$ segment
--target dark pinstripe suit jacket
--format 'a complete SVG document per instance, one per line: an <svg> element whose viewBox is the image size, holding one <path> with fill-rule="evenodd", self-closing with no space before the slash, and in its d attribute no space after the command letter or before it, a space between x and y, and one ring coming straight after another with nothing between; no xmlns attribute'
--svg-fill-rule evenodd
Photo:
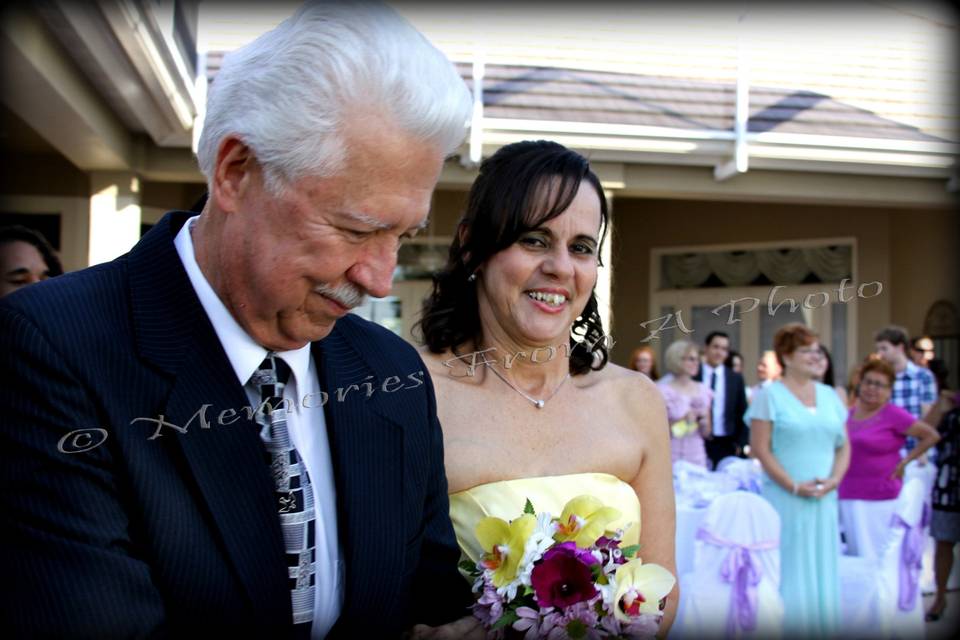
<svg viewBox="0 0 960 640"><path fill-rule="evenodd" d="M115 261L28 287L0 301L0 461L0 510L6 542L0 546L0 578L4 583L0 628L17 636L92 637L197 636L201 633L288 636L291 611L280 527L258 429L242 409L249 403L175 253L173 238L190 213L169 213L131 252ZM413 622L439 623L465 615L471 593L455 568L459 554L449 519L440 430L430 378L415 351L388 331L350 315L338 321L330 336L312 346L323 390L330 394L324 406L335 470L340 537L345 563L345 604L333 637L389 637Z"/></svg>

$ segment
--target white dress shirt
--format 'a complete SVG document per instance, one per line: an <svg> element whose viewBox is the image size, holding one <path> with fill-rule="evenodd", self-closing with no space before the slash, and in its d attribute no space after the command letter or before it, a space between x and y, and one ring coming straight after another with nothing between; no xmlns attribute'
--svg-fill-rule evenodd
<svg viewBox="0 0 960 640"><path fill-rule="evenodd" d="M291 369L291 379L285 387L283 394L289 408L286 421L290 437L307 467L313 489L316 514L316 569L314 615L310 638L324 638L339 616L343 603L343 566L337 531L336 496L332 462L323 409L313 401L301 401L313 394L320 394L320 384L308 343L300 349L276 353ZM186 222L175 239L175 246L192 285L221 343L238 381L243 386L252 407L258 407L261 401L258 390L248 382L269 351L256 343L236 321L216 294L197 265L190 231L199 215Z"/></svg>
<svg viewBox="0 0 960 640"><path fill-rule="evenodd" d="M714 368L704 361L703 366L703 384L710 388L712 374L716 371L716 384L713 390L712 419L712 436L727 436L728 434L724 420L725 396L725 384L724 365L721 364Z"/></svg>

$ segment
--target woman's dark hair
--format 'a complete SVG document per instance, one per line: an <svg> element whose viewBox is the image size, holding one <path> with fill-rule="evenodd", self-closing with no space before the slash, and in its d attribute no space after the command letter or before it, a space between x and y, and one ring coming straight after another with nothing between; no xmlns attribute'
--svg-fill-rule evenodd
<svg viewBox="0 0 960 640"><path fill-rule="evenodd" d="M820 344L820 350L827 363L827 367L823 376L822 383L831 387L835 386L834 377L834 370L832 358L827 348Z"/></svg>
<svg viewBox="0 0 960 640"><path fill-rule="evenodd" d="M730 349L728 355L724 362L724 366L730 369L731 371L734 370L734 360L739 358L742 366L743 362L743 356L737 351ZM711 342L707 341L707 346Z"/></svg>
<svg viewBox="0 0 960 640"><path fill-rule="evenodd" d="M61 262L52 246L42 234L30 228L20 225L12 225L10 226L0 227L0 244L16 242L24 242L33 246L41 253L48 270L48 276L52 277L64 274Z"/></svg>
<svg viewBox="0 0 960 640"><path fill-rule="evenodd" d="M607 226L607 209L602 185L583 156L557 143L546 141L524 141L504 146L481 164L478 175L470 190L466 211L458 225L445 267L435 275L432 294L424 301L423 312L416 329L431 352L440 353L470 342L477 346L481 335L476 286L470 278L489 258L514 244L522 234L537 228L561 214L570 206L584 180L596 190L601 212L601 247ZM570 339L570 372L575 375L601 369L608 362L608 348L599 313L595 292L591 292L586 306L573 324Z"/></svg>

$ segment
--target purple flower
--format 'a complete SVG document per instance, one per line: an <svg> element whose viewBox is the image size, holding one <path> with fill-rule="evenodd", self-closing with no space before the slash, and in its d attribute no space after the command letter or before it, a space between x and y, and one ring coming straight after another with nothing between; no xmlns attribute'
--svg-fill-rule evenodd
<svg viewBox="0 0 960 640"><path fill-rule="evenodd" d="M488 628L494 624L503 614L503 603L495 588L491 582L485 581L482 595L473 606L473 615L484 624Z"/></svg>
<svg viewBox="0 0 960 640"><path fill-rule="evenodd" d="M603 557L601 564L605 566L609 563L612 556L614 564L623 564L627 562L620 550L620 540L608 538L602 535L596 542L596 547L601 553Z"/></svg>
<svg viewBox="0 0 960 640"><path fill-rule="evenodd" d="M591 599L598 594L593 581L593 572L590 566L599 563L590 551L578 549L574 542L566 542L554 546L545 553L542 559L532 570L531 580L539 607L553 606L561 609L571 605Z"/></svg>

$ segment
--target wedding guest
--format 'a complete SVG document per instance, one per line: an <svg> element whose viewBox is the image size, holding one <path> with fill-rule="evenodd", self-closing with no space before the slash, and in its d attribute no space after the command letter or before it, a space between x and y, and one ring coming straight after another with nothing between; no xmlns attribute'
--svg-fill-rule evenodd
<svg viewBox="0 0 960 640"><path fill-rule="evenodd" d="M282 23L226 57L208 96L197 159L210 193L202 212L170 211L127 253L116 260L24 289L0 300L0 442L0 504L4 542L0 549L4 635L27 638L396 638L403 634L457 638L483 631L468 610L473 598L457 569L459 554L448 509L442 438L432 386L416 351L388 330L348 312L367 296L389 294L399 245L426 225L431 197L445 160L462 144L471 107L470 93L452 63L394 10L381 3L308 2ZM403 379L412 383L393 395L333 394L366 378L373 389Z"/></svg>
<svg viewBox="0 0 960 640"><path fill-rule="evenodd" d="M927 368L917 365L908 358L909 338L907 330L894 324L877 332L874 337L877 354L894 367L896 378L892 391L892 402L906 410L917 419L922 419L937 399L937 390L935 378ZM909 436L904 447L909 451L915 444L915 440ZM922 457L918 461L923 464L927 461Z"/></svg>
<svg viewBox="0 0 960 640"><path fill-rule="evenodd" d="M780 377L781 373L781 367L777 361L775 352L772 350L766 350L763 354L757 364L756 369L757 383L747 388L746 392L748 403L752 402L752 398L759 389L767 386Z"/></svg>
<svg viewBox="0 0 960 640"><path fill-rule="evenodd" d="M851 448L850 464L838 490L841 521L845 534L848 554L877 559L889 532L889 525L902 484L904 470L907 464L920 456L940 439L935 429L889 401L895 377L894 369L884 360L867 360L861 368L859 385L854 405L848 412L846 426ZM919 444L905 457L901 458L900 451L908 435L917 439Z"/></svg>
<svg viewBox="0 0 960 640"><path fill-rule="evenodd" d="M664 398L671 435L670 445L672 462L683 460L707 468L707 458L704 439L710 436L711 428L711 416L710 411L713 394L704 384L693 379L699 369L700 361L696 345L686 340L677 340L669 346L665 354L665 365L672 377L660 381L657 385Z"/></svg>
<svg viewBox="0 0 960 640"><path fill-rule="evenodd" d="M743 419L743 414L747 407L745 385L742 375L724 364L729 354L730 340L726 333L719 331L713 331L706 336L703 362L693 380L704 382L713 394L711 413L711 430L705 441L706 450L712 467L716 467L720 460L729 456L743 456L749 441L749 430Z"/></svg>
<svg viewBox="0 0 960 640"><path fill-rule="evenodd" d="M796 637L831 637L838 632L840 619L839 546L837 488L850 462L850 445L845 435L846 410L833 389L815 381L821 359L817 335L803 324L791 323L782 327L774 336L774 349L784 372L781 379L758 391L745 417L751 423L751 452L759 459L765 473L761 494L777 509L781 519L781 592L785 607L784 628Z"/></svg>
<svg viewBox="0 0 960 640"><path fill-rule="evenodd" d="M938 358L933 358L927 363L927 367L934 376L938 394L949 387L947 387L950 371L949 373L949 368L945 360Z"/></svg>
<svg viewBox="0 0 960 640"><path fill-rule="evenodd" d="M910 342L909 356L911 361L918 366L923 367L929 367L929 363L935 356L935 352L933 340L927 336L915 337Z"/></svg>
<svg viewBox="0 0 960 640"><path fill-rule="evenodd" d="M63 273L61 263L54 249L42 234L32 229L17 224L0 228L0 273L3 277L0 281L0 298L26 286Z"/></svg>
<svg viewBox="0 0 960 640"><path fill-rule="evenodd" d="M584 156L551 141L525 141L504 146L481 164L452 244L446 266L434 277L434 289L425 302L419 328L426 348L422 351L436 388L453 522L464 556L476 563L482 552L473 532L478 521L487 515L513 521L522 512L528 498L538 511L560 513L568 499L588 493L621 513L611 527L624 528L624 544L640 543L644 562L654 562L674 573L675 510L665 408L656 387L647 376L610 363L594 290L607 214L603 188ZM676 586L667 599L660 635L667 634L677 605ZM501 366L507 356L511 357L511 367Z"/></svg>
<svg viewBox="0 0 960 640"><path fill-rule="evenodd" d="M946 596L948 580L953 568L955 546L960 540L960 393L949 395L942 395L938 403L945 412L937 427L941 439L937 444L938 475L932 491L932 514L930 534L936 542L934 556L935 596L926 614L927 622L935 622L943 615L947 602Z"/></svg>
<svg viewBox="0 0 960 640"><path fill-rule="evenodd" d="M832 358L827 348L821 345L820 350L821 359L818 368L818 372L815 379L820 382L834 389L844 406L849 406L848 396L845 387L835 384L833 363Z"/></svg>
<svg viewBox="0 0 960 640"><path fill-rule="evenodd" d="M738 351L730 350L729 354L724 363L726 367L737 373L742 375L743 371L743 357Z"/></svg>
<svg viewBox="0 0 960 640"><path fill-rule="evenodd" d="M655 351L648 345L643 345L632 352L630 360L630 369L643 373L654 382L660 377L658 371Z"/></svg>

